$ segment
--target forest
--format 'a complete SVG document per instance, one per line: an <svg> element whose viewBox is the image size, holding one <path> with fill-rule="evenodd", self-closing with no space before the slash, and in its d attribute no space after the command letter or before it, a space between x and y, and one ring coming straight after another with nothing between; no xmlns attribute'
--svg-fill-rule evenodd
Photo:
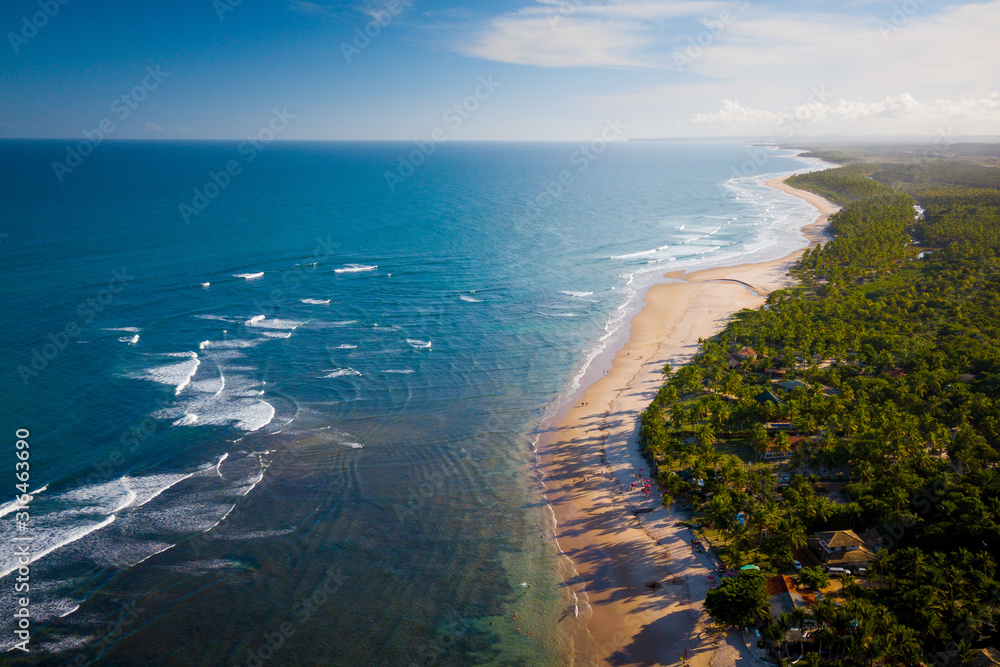
<svg viewBox="0 0 1000 667"><path fill-rule="evenodd" d="M734 625L759 624L773 659L812 665L968 664L999 646L997 556L1000 548L1000 169L966 160L895 158L891 161L845 160L846 166L789 177L789 185L817 193L843 207L830 221L831 240L807 251L793 270L795 286L770 293L764 308L738 312L722 332L701 343L693 362L677 369L664 368L665 383L642 417L641 440L646 456L655 464L665 502L691 508L720 558L734 571L751 562L763 573L744 572L710 591L705 607L720 621ZM814 556L817 534L848 530L863 536L872 556L866 566L832 577ZM768 575L789 574L815 603L774 616L763 592Z"/></svg>

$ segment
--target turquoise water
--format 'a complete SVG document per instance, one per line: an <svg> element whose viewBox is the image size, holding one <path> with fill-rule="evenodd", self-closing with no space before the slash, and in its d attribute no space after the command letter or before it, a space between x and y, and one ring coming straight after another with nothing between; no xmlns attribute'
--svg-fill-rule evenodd
<svg viewBox="0 0 1000 667"><path fill-rule="evenodd" d="M561 664L566 660L562 624L573 623L533 465L534 433L631 314L643 289L669 269L780 256L802 241L795 230L815 214L809 205L762 186L763 175L816 168L786 151L769 150L744 177L733 174L759 153L737 143L621 143L582 161L577 144L444 144L394 190L384 177L413 146L393 143L282 143L249 155L234 143L118 143L102 146L59 182L49 164L66 153L61 142L0 142L5 321L2 395L5 431L30 430L33 642L55 662L238 664ZM1 558L3 619L11 618L16 557L9 548ZM0 533L5 544L17 534L12 491L0 501ZM515 611L530 637L508 622Z"/></svg>

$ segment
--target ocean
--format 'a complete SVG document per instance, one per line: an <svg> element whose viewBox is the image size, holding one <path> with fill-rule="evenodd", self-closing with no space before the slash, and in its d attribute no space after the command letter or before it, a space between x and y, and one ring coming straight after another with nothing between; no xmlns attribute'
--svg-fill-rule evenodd
<svg viewBox="0 0 1000 667"><path fill-rule="evenodd" d="M0 497L1 662L12 664L134 664L566 665L566 628L576 613L560 575L551 519L534 464L533 443L540 428L577 390L586 370L615 347L644 290L666 271L774 258L806 244L797 230L816 215L807 203L762 185L766 177L821 167L788 151L733 142L445 143L428 155L403 142L288 142L252 147L236 142L119 142L100 145L65 169L68 141L0 141L0 268L4 289L2 401L8 486ZM19 553L14 544L30 549L31 655L14 649ZM30 447L27 510L14 502L18 438Z"/></svg>

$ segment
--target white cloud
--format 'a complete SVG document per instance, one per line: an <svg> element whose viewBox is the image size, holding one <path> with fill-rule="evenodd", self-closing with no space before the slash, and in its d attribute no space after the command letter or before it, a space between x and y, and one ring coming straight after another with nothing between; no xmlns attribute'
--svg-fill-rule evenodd
<svg viewBox="0 0 1000 667"><path fill-rule="evenodd" d="M493 18L451 48L469 56L539 68L528 81L556 81L575 107L565 113L617 115L630 120L634 136L670 136L712 133L773 133L777 124L806 116L814 133L936 133L954 121L955 131L967 134L997 134L1000 75L1000 49L992 48L1000 31L1000 0L966 0L944 3L915 2L913 11L903 12L903 4L859 0L838 4L828 0L781 6L771 3L622 0L523 0L523 8ZM546 72L545 68L576 67L637 70L605 87L615 74L595 72L592 84ZM710 29L711 22L726 15L723 29ZM819 87L830 93L818 98L811 92Z"/></svg>
<svg viewBox="0 0 1000 667"><path fill-rule="evenodd" d="M748 124L755 124L767 122L776 122L785 117L784 113L745 107L733 100L725 99L721 109L713 113L707 114L696 114L693 118L693 122L700 123L715 123L741 125Z"/></svg>
<svg viewBox="0 0 1000 667"><path fill-rule="evenodd" d="M848 122L871 119L912 120L943 122L965 120L975 120L1000 121L1000 92L996 92L985 99L938 99L926 104L920 102L908 93L887 97L880 101L868 102L839 99L830 104L815 100L810 103L779 110L757 109L743 106L734 100L726 99L718 111L707 114L695 114L691 121L702 124L753 125L764 123L778 123L784 120L796 119L802 122Z"/></svg>
<svg viewBox="0 0 1000 667"><path fill-rule="evenodd" d="M845 96L876 96L886 94L886 86L942 97L945 90L982 94L997 88L1000 65L1000 50L991 47L1000 31L1000 0L948 6L940 9L925 4L890 31L884 31L885 22L891 20L892 12L887 8L885 17L836 14L803 14L756 11L740 17L691 68L704 76L732 80L759 81L766 78L810 84L824 83Z"/></svg>
<svg viewBox="0 0 1000 667"><path fill-rule="evenodd" d="M636 47L646 42L640 31L640 26L634 23L602 23L571 18L561 18L558 29L554 28L549 18L535 17L501 18L493 20L490 30L475 43L463 49L466 54L490 60L543 67L568 67L579 66L619 68L628 67L643 67L648 64L631 56Z"/></svg>
<svg viewBox="0 0 1000 667"><path fill-rule="evenodd" d="M538 0L534 4L491 20L486 28L457 48L463 54L496 61L545 67L660 68L666 60L662 56L668 45L663 43L663 32L656 30L666 21L683 17L700 18L736 6L735 2L715 2L624 0L588 4L574 0Z"/></svg>
<svg viewBox="0 0 1000 667"><path fill-rule="evenodd" d="M147 128L153 131L160 132L165 131L165 127L147 121L146 126Z"/></svg>

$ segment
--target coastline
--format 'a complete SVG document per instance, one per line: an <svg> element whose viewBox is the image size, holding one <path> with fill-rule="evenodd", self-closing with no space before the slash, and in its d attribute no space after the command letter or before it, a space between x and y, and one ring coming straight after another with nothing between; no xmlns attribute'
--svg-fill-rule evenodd
<svg viewBox="0 0 1000 667"><path fill-rule="evenodd" d="M788 271L803 253L805 247L784 257L764 262L664 274L671 282L653 285L645 294L641 310L631 319L628 340L615 354L610 370L587 386L554 426L545 430L538 439L538 463L545 487L544 494L556 520L555 535L560 550L572 565L572 575L565 578L578 601L578 623L568 632L573 664L675 664L687 659L691 665L731 665L745 655L741 637L712 634L701 605L709 586L707 576L715 567L707 554L692 552L689 529L673 525L682 518L671 508L660 505L656 491L646 494L642 490L650 471L638 448L638 419L662 384L661 370L668 362L673 369L687 362L697 350L698 340L716 334L739 309L760 307L770 292L789 284ZM830 216L840 208L817 196L784 184L785 177L767 180L765 184L805 200L818 209L819 217L801 229L810 246L830 238L824 231Z"/></svg>

